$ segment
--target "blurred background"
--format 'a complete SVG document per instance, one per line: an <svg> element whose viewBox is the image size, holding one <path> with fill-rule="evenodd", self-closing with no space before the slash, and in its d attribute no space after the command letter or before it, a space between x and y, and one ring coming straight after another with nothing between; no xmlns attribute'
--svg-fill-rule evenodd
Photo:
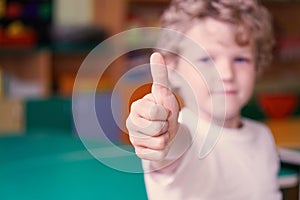
<svg viewBox="0 0 300 200"><path fill-rule="evenodd" d="M78 69L90 51L102 41L115 34L131 28L159 25L159 17L170 1L164 0L0 0L0 189L6 199L25 197L39 198L33 194L32 186L39 188L38 194L51 198L60 195L79 197L89 194L91 198L103 196L97 187L93 188L84 184L92 183L102 185L92 174L84 174L81 169L85 169L91 173L98 173L100 180L104 172L93 163L66 167L60 156L79 150L84 152L84 146L76 139L77 135L72 114L72 91ZM269 69L258 79L253 98L243 110L242 115L265 122L273 132L277 147L300 148L300 108L299 104L300 90L300 0L265 0L261 2L272 12L277 45L274 50L274 59ZM109 139L119 145L129 144L127 135L116 124L112 116L110 108L111 95L116 83L123 73L137 65L147 63L152 50L138 50L124 55L111 64L99 81L96 96L96 110L97 116ZM128 78L119 94L119 122L123 124L130 108L127 103L144 95L150 89L149 85L145 85L135 92L133 96L127 92L137 87L139 82L150 75L146 71ZM297 199L299 166L283 165L280 177L293 178L282 187L286 199ZM85 104L92 91L92 80L99 80L92 72L80 80L80 100L78 110L85 113ZM49 158L57 170L58 163L65 167L55 179L48 175L50 163L39 160L33 161L37 158ZM130 182L139 184L141 194L135 198L145 198L142 177L138 176ZM89 136L97 135L90 123L91 119L87 118L80 122L90 130ZM118 186L106 184L104 192L117 195L112 188ZM135 35L126 42L137 44L143 35ZM78 177L72 178L62 175L71 168ZM82 184L73 184L84 177L89 177ZM55 187L53 194L45 187ZM14 196L12 192L16 188L20 195ZM29 174L25 179L19 175ZM39 185L38 179L45 179ZM108 182L114 178L106 177ZM31 158L32 163L27 164ZM99 62L99 67L104 67ZM116 176L116 181L121 177ZM25 163L26 168L21 167Z"/></svg>

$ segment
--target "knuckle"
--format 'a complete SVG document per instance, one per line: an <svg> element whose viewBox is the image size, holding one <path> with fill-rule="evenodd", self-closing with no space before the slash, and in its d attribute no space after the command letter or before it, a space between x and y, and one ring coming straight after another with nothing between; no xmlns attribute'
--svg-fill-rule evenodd
<svg viewBox="0 0 300 200"><path fill-rule="evenodd" d="M149 101L154 101L153 94L151 93L149 93L145 95L142 99L151 100Z"/></svg>
<svg viewBox="0 0 300 200"><path fill-rule="evenodd" d="M135 152L138 157L142 159L144 159L144 155L140 153L140 152L136 150Z"/></svg>
<svg viewBox="0 0 300 200"><path fill-rule="evenodd" d="M143 153L142 152L140 148L135 148L135 153L139 158L143 159L147 159L147 156Z"/></svg>
<svg viewBox="0 0 300 200"><path fill-rule="evenodd" d="M139 99L135 101L131 104L130 108L131 106L131 112L137 112L135 111L139 110L139 108L145 104L145 100L143 99Z"/></svg>
<svg viewBox="0 0 300 200"><path fill-rule="evenodd" d="M160 151L156 153L155 160L157 161L161 161L165 159L166 155L166 151Z"/></svg>
<svg viewBox="0 0 300 200"><path fill-rule="evenodd" d="M149 114L151 119L156 119L163 120L165 119L166 121L167 117L167 112L165 108L161 105L156 104L152 106L149 110Z"/></svg>
<svg viewBox="0 0 300 200"><path fill-rule="evenodd" d="M168 131L169 126L168 121L164 121L166 122L163 122L161 130L162 130L162 133L164 133Z"/></svg>
<svg viewBox="0 0 300 200"><path fill-rule="evenodd" d="M165 137L164 136L160 136L157 140L157 144L156 144L158 149L164 149L166 147L167 143L167 141Z"/></svg>
<svg viewBox="0 0 300 200"><path fill-rule="evenodd" d="M129 116L126 120L125 125L126 123L126 127L129 131L132 127L132 123L130 118Z"/></svg>
<svg viewBox="0 0 300 200"><path fill-rule="evenodd" d="M151 133L150 136L155 136L159 134L160 130L160 128L158 127L160 127L157 122L153 122L150 129L151 129Z"/></svg>
<svg viewBox="0 0 300 200"><path fill-rule="evenodd" d="M146 156L145 155L145 154L140 153L136 153L137 156L141 159L145 160L149 160L150 159Z"/></svg>
<svg viewBox="0 0 300 200"><path fill-rule="evenodd" d="M130 141L133 146L137 146L137 143L135 138L131 136L129 138Z"/></svg>
<svg viewBox="0 0 300 200"><path fill-rule="evenodd" d="M131 104L131 110L130 108L131 112L136 110L138 105L138 102L139 100L135 101Z"/></svg>
<svg viewBox="0 0 300 200"><path fill-rule="evenodd" d="M138 157L142 159L155 161L159 161L164 160L166 156L166 152L165 150L161 151L154 151L146 153L142 151L142 149L137 147L136 149L135 147L135 152Z"/></svg>
<svg viewBox="0 0 300 200"><path fill-rule="evenodd" d="M154 118L154 119L158 117L160 113L160 109L157 105L153 105L149 110L149 112L150 118Z"/></svg>
<svg viewBox="0 0 300 200"><path fill-rule="evenodd" d="M157 122L153 123L153 131L154 135L156 135L162 133L163 127L164 127L164 123L162 122Z"/></svg>

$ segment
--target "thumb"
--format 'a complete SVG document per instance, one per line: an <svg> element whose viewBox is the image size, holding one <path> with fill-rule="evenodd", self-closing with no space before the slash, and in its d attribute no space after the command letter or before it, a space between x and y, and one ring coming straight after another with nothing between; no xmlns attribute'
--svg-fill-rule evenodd
<svg viewBox="0 0 300 200"><path fill-rule="evenodd" d="M169 111L168 119L168 125L169 141L172 141L174 137L177 132L178 126L178 122L179 106L175 96L172 92L169 86L167 65L164 60L164 59L160 53L153 53L150 58L150 65L153 82L151 90L152 95L155 101L155 103L161 105Z"/></svg>
<svg viewBox="0 0 300 200"><path fill-rule="evenodd" d="M165 97L168 96L172 94L170 87L169 89L168 74L167 67L165 62L164 59L160 53L155 52L151 55L150 60L150 65L151 73L153 81L151 92L156 102L157 103L162 105Z"/></svg>

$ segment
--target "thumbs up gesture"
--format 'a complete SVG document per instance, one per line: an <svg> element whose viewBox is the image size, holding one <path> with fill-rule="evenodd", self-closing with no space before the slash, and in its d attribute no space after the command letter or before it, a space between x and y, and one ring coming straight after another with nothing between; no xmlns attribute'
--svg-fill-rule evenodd
<svg viewBox="0 0 300 200"><path fill-rule="evenodd" d="M153 161L163 161L167 154L172 141L178 129L178 117L179 109L178 103L168 84L168 74L167 67L163 58L160 53L152 53L150 60L150 64L153 81L151 93L146 95L142 98L132 103L129 116L126 121L126 126L129 132L130 140L135 149L136 154L142 159Z"/></svg>

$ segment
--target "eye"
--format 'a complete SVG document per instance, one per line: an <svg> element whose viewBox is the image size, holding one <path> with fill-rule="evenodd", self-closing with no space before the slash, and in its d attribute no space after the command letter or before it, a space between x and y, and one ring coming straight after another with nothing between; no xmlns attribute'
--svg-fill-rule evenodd
<svg viewBox="0 0 300 200"><path fill-rule="evenodd" d="M250 61L250 59L246 57L235 57L234 60L234 62L241 63L249 63Z"/></svg>
<svg viewBox="0 0 300 200"><path fill-rule="evenodd" d="M212 61L213 60L209 57L202 57L204 58L200 58L199 61L203 63L208 63Z"/></svg>

